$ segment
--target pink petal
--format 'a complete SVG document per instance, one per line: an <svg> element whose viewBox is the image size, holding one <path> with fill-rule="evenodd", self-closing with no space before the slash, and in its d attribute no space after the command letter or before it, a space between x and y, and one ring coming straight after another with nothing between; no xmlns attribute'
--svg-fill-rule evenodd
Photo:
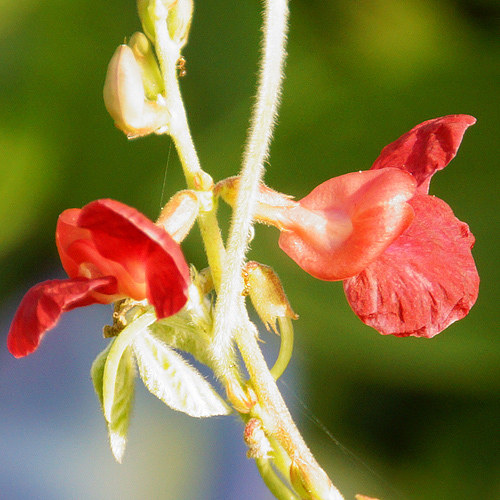
<svg viewBox="0 0 500 500"><path fill-rule="evenodd" d="M384 169L376 171L355 172L330 179L316 188L295 207L281 211L280 224L284 227L279 240L279 245L297 264L314 277L325 280L341 280L357 274L376 258L406 229L413 219L413 211L406 201L413 196L415 189L415 181L412 176L398 169Z"/></svg>
<svg viewBox="0 0 500 500"><path fill-rule="evenodd" d="M385 147L371 168L372 170L390 167L400 168L409 172L416 178L419 188L418 192L422 194L428 193L430 179L435 172L444 168L455 156L459 147L466 129L477 121L474 117L467 115L450 115L443 117L423 122L412 129L394 142Z"/></svg>
<svg viewBox="0 0 500 500"><path fill-rule="evenodd" d="M65 280L49 280L34 286L25 295L15 315L10 328L7 341L9 351L16 357L22 357L28 355L36 349L45 333L56 325L63 313L72 309L96 303L104 303L100 295L111 296L116 293L116 281L112 276L98 279L90 280L83 278L77 278Z"/></svg>
<svg viewBox="0 0 500 500"><path fill-rule="evenodd" d="M466 316L476 300L478 294L479 278L471 252L475 240L467 225L455 218L451 209L443 200L427 195L417 195L410 202L415 211L415 220L406 232L395 241L381 256L358 275L344 281L344 287L347 298L353 310L363 322L385 335L433 337L454 322Z"/></svg>
<svg viewBox="0 0 500 500"><path fill-rule="evenodd" d="M106 199L94 201L83 208L78 220L78 226L89 231L93 242L102 259L120 264L128 275L116 275L120 291L135 299L146 298L155 307L158 318L173 315L183 307L188 298L189 270L180 247L162 227L157 226L140 212L128 206L113 200ZM142 293L145 288L146 297L135 296ZM134 291L134 281L137 285Z"/></svg>

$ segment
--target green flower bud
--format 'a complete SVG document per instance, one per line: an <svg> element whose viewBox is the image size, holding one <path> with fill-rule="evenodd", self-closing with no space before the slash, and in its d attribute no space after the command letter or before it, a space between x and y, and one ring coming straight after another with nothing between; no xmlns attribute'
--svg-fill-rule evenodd
<svg viewBox="0 0 500 500"><path fill-rule="evenodd" d="M146 97L150 100L156 100L158 95L164 91L164 84L153 48L147 37L142 32L136 32L131 37L128 44L133 50L135 58L141 69L143 83Z"/></svg>
<svg viewBox="0 0 500 500"><path fill-rule="evenodd" d="M276 319L286 317L297 320L298 316L293 311L287 298L279 278L272 268L254 261L247 263L243 270L243 275L245 286L243 294L249 296L256 311L268 330L272 329L277 334Z"/></svg>
<svg viewBox="0 0 500 500"><path fill-rule="evenodd" d="M167 21L167 23L171 39L178 44L181 49L187 42L193 12L194 4L193 0L177 0L169 10Z"/></svg>
<svg viewBox="0 0 500 500"><path fill-rule="evenodd" d="M293 457L290 469L290 480L294 488L301 496L305 500L327 500L339 498L338 492L331 482L326 473L316 464L311 464L298 457Z"/></svg>
<svg viewBox="0 0 500 500"><path fill-rule="evenodd" d="M143 27L143 30L151 41L155 42L155 21L164 19L167 24L169 34L171 39L180 49L186 44L188 37L194 5L193 0L138 0L137 4L139 16Z"/></svg>
<svg viewBox="0 0 500 500"><path fill-rule="evenodd" d="M106 108L114 120L117 127L128 135L128 139L146 135L154 132L159 134L168 132L168 123L170 116L162 95L158 94L155 101L147 99L143 81L143 72L141 66L136 60L133 49L126 45L120 45L115 52L109 64L103 91L103 95Z"/></svg>

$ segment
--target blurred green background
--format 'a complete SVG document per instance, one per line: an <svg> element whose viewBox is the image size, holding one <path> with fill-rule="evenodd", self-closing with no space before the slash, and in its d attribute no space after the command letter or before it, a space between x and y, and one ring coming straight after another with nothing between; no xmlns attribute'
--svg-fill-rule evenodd
<svg viewBox="0 0 500 500"><path fill-rule="evenodd" d="M479 122L467 132L458 155L448 168L434 177L430 192L448 201L459 219L468 222L477 240L474 253L482 280L479 299L469 316L432 340L386 338L360 323L347 306L340 283L319 282L302 271L277 248L277 230L258 227L250 257L272 266L278 272L300 320L296 323L297 343L291 377L283 389L315 454L348 499L359 492L389 500L500 499L500 336L498 330L499 273L499 200L498 138L500 130L500 2L493 0L358 0L292 0L285 85L280 116L266 176L267 185L300 198L329 177L368 168L384 146L420 122L446 114L465 113L475 116ZM155 219L160 207L183 183L178 161L167 137L151 137L129 142L114 126L102 103L102 90L107 64L117 45L140 28L133 0L0 0L0 300L4 306L1 336L5 336L17 302L28 287L58 271L58 259L53 237L58 213L104 196L119 199ZM255 0L227 1L199 0L196 7L189 43L184 52L188 72L181 84L202 166L217 180L238 172L256 80L261 16L260 3ZM18 377L29 361L13 361L3 346L0 355L1 387L17 386L19 393L3 395L2 413L16 407L35 419L48 384L47 375L71 363L62 349L36 378L37 398L21 397L36 382ZM139 417L132 425L133 441L124 460L151 472L148 460L160 461L138 445L147 422ZM93 498L191 498L186 489L163 491L160 478L146 496L109 493ZM72 369L79 371L89 395L93 393L87 370L103 343L98 329L81 333L99 345ZM169 464L170 474L192 481L193 472L175 464L200 451L182 441ZM191 427L190 419L165 411L165 421L156 422L155 432L165 433L175 419L174 435ZM206 265L196 230L183 245L187 258L201 268ZM303 407L293 395L298 393L309 410L356 458L335 443L322 428L302 415ZM223 440L204 453L245 455L243 451L225 450ZM228 494L201 489L192 498L232 498ZM114 481L116 468L110 452L102 462ZM53 333L35 357L50 356ZM105 448L104 424L98 418L93 423ZM241 431L232 418L217 423ZM235 482L245 492L247 476L243 473ZM47 424L61 410L56 404L47 415ZM197 422L197 432L206 437L205 422ZM73 399L61 396L58 405L72 405ZM165 193L161 194L168 159ZM75 426L67 441L81 431Z"/></svg>

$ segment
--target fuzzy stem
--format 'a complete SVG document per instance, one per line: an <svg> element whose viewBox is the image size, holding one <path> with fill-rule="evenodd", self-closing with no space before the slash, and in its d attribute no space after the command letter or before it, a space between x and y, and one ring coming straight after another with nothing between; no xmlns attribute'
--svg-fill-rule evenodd
<svg viewBox="0 0 500 500"><path fill-rule="evenodd" d="M264 173L264 163L268 155L270 141L276 117L281 90L285 52L288 12L287 0L266 0L265 7L263 56L261 65L259 85L256 104L253 111L252 120L241 172L239 190L227 244L227 257L222 275L220 293L218 298L215 316L215 326L213 355L222 372L231 370L226 361L232 349L232 343L238 312L242 306L242 297L243 283L241 273L251 233L254 214L254 209L259 187Z"/></svg>
<svg viewBox="0 0 500 500"><path fill-rule="evenodd" d="M188 188L207 191L212 190L213 184L211 177L202 170L191 135L177 77L177 62L180 56L180 48L170 37L166 20L166 14L163 10L161 2L156 2L157 15L155 22L155 32L156 36L155 47L164 81L166 106L171 115L170 122L170 133L175 145L182 165ZM210 266L216 290L219 289L225 250L215 213L217 208L214 202L212 209L207 211L202 211L198 217L198 223L207 254L208 262Z"/></svg>
<svg viewBox="0 0 500 500"><path fill-rule="evenodd" d="M307 464L309 475L309 484L316 490L328 493L321 496L311 497L323 500L343 500L342 495L332 484L325 472L321 469L294 423L292 418L273 377L268 368L265 360L257 342L257 333L254 325L247 318L247 328L238 330L236 336L236 342L243 358L258 400L263 410L261 417L266 431L270 436L278 441L291 459L299 463Z"/></svg>

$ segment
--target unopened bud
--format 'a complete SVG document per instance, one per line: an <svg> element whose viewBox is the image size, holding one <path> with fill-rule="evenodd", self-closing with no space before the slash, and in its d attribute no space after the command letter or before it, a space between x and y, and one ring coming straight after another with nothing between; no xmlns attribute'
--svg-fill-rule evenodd
<svg viewBox="0 0 500 500"><path fill-rule="evenodd" d="M103 91L103 95L106 108L114 120L117 127L127 134L131 138L147 135L153 132L158 133L165 133L168 128L168 123L170 116L163 98L160 93L155 101L151 101L146 98L141 67L135 58L133 50L128 45L120 45L115 52L109 64Z"/></svg>
<svg viewBox="0 0 500 500"><path fill-rule="evenodd" d="M245 287L243 293L245 295L249 295L253 305L257 313L268 330L272 328L275 333L278 333L276 325L277 319L286 317L297 320L298 316L293 311L287 298L279 278L272 268L254 261L247 263L243 270L243 275Z"/></svg>
<svg viewBox="0 0 500 500"><path fill-rule="evenodd" d="M247 392L241 385L238 381L234 380L230 380L226 387L226 392L228 400L230 401L232 405L239 413L246 414L250 412L257 402L257 398L253 390Z"/></svg>
<svg viewBox="0 0 500 500"><path fill-rule="evenodd" d="M145 94L147 99L152 101L156 100L158 95L164 91L164 84L153 48L151 43L145 35L141 32L136 32L131 37L128 44L133 51L136 60L140 67L141 71Z"/></svg>
<svg viewBox="0 0 500 500"><path fill-rule="evenodd" d="M181 48L187 43L190 28L194 5L193 0L177 0L169 10L167 21L168 28L171 39Z"/></svg>
<svg viewBox="0 0 500 500"><path fill-rule="evenodd" d="M144 32L153 42L155 39L155 21L162 21L166 22L168 31L170 38L180 49L186 44L188 37L194 5L193 0L138 0L137 5Z"/></svg>
<svg viewBox="0 0 500 500"><path fill-rule="evenodd" d="M336 500L343 498L330 480L326 473L316 464L313 465L299 458L295 457L292 461L290 468L290 480L293 486L304 500Z"/></svg>
<svg viewBox="0 0 500 500"><path fill-rule="evenodd" d="M262 427L261 421L255 418L251 418L245 426L244 435L244 440L248 447L247 457L250 458L265 459L272 458L272 453L273 449Z"/></svg>
<svg viewBox="0 0 500 500"><path fill-rule="evenodd" d="M373 497L369 497L361 494L356 494L355 497L356 500L380 500L378 499Z"/></svg>
<svg viewBox="0 0 500 500"><path fill-rule="evenodd" d="M200 205L196 193L190 190L185 190L179 192L174 195L163 209L158 219L157 224L163 227L178 244L186 237L193 225L199 212Z"/></svg>

